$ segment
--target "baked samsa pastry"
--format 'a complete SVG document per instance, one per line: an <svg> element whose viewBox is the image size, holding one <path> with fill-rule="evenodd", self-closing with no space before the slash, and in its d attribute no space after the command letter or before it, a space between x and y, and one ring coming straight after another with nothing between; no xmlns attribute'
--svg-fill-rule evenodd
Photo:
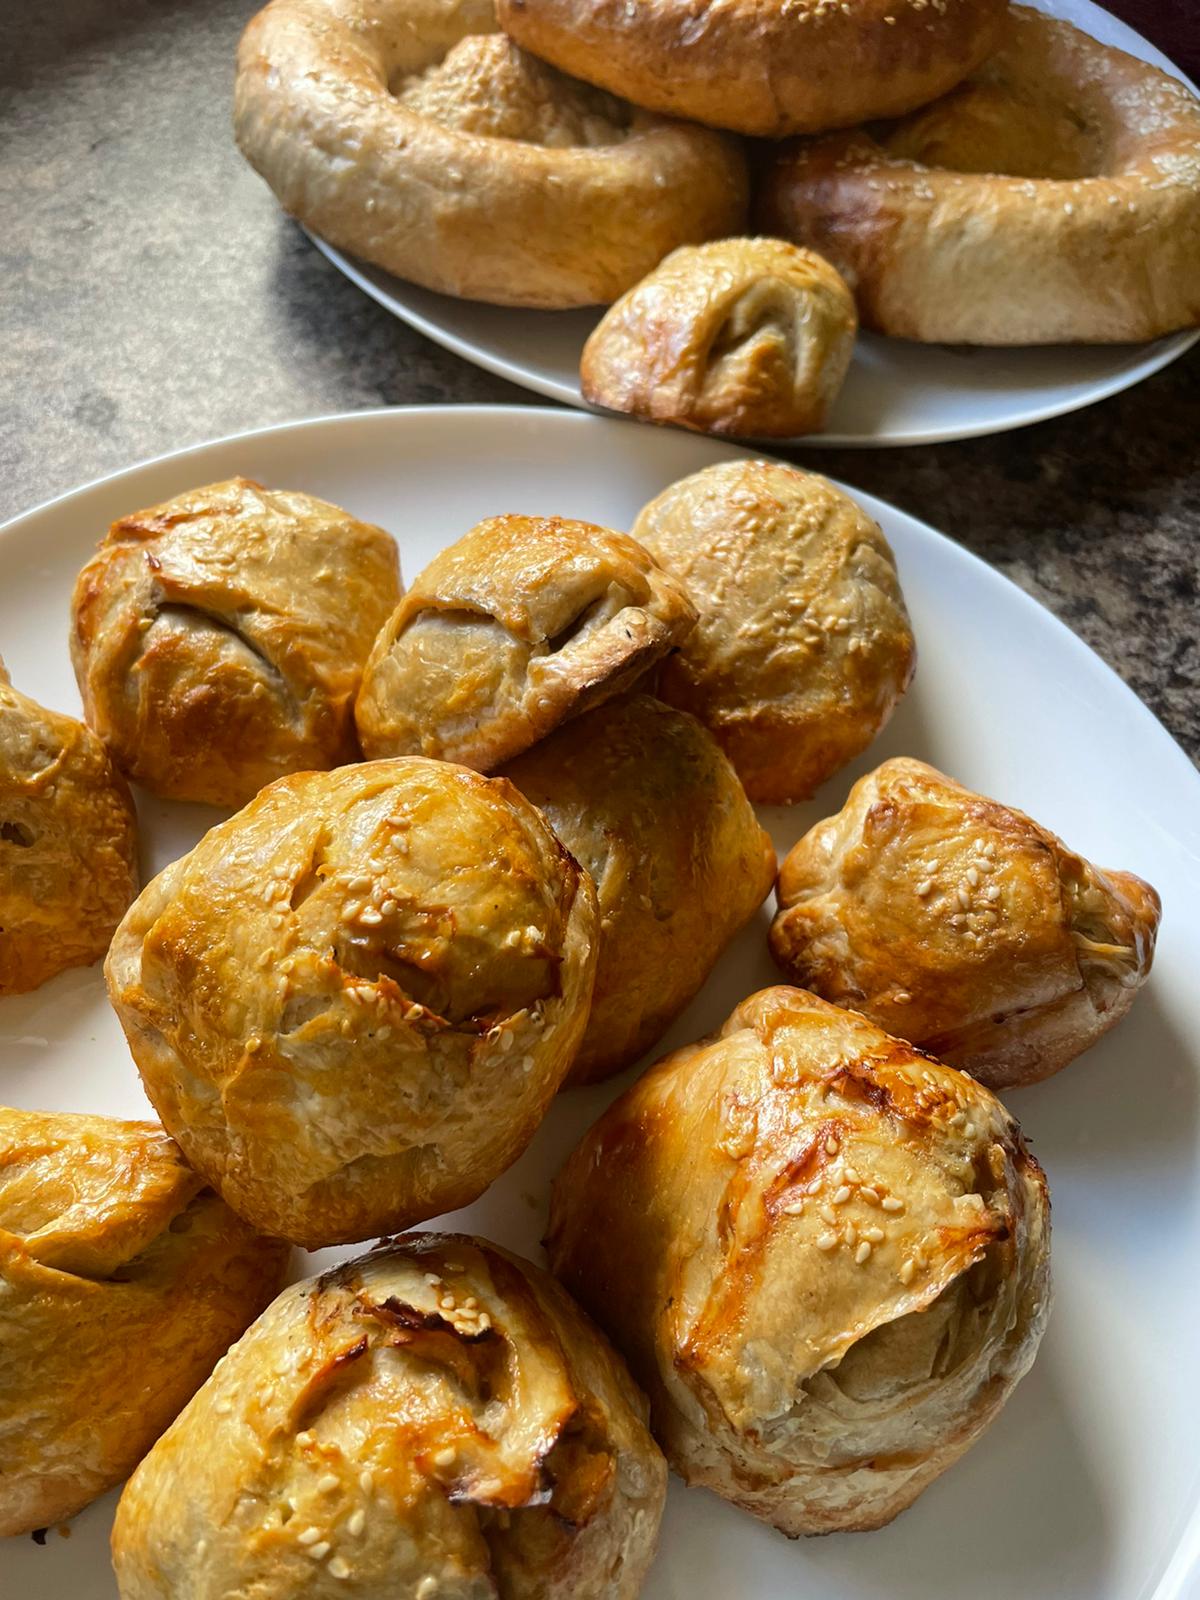
<svg viewBox="0 0 1200 1600"><path fill-rule="evenodd" d="M359 734L368 757L411 754L434 757L489 771L527 748L562 722L626 688L686 635L695 622L695 610L679 585L627 535L575 520L508 515L486 519L439 555L420 574L379 635L366 667L356 711Z"/></svg>
<svg viewBox="0 0 1200 1600"><path fill-rule="evenodd" d="M866 747L887 721L915 670L915 644L890 547L878 526L853 500L823 477L778 463L744 460L710 466L672 485L640 512L633 533L686 587L701 614L697 627L659 672L657 693L705 722L730 757L751 799L770 804L806 800L818 786Z"/></svg>
<svg viewBox="0 0 1200 1600"><path fill-rule="evenodd" d="M114 1563L121 1600L209 1600L232 1595L279 1600L347 1592L364 1600L502 1596L510 1600L635 1600L652 1557L666 1490L666 1466L645 1425L645 1403L615 1353L549 1275L492 1244L460 1235L416 1234L386 1242L370 1253L286 1290L255 1324L133 1476L122 1495L113 1532Z"/></svg>
<svg viewBox="0 0 1200 1600"><path fill-rule="evenodd" d="M226 1350L278 1291L286 1268L287 1247L256 1236L184 1163L179 1149L157 1125L91 1116L0 1109L0 1506L0 1535L16 1535L65 1520L124 1478L188 1401Z"/></svg>
<svg viewBox="0 0 1200 1600"><path fill-rule="evenodd" d="M241 478L200 488L116 522L77 580L73 600L72 656L88 720L128 777L167 798L238 807L270 781L289 772L334 766L357 759L352 707L366 653L400 593L396 546L389 535L308 494L273 490Z"/></svg>
<svg viewBox="0 0 1200 1600"><path fill-rule="evenodd" d="M651 1399L652 1427L672 1466L690 1483L706 1486L791 1536L878 1528L891 1520L980 1436L1034 1359L1048 1312L1049 1203L1044 1177L1000 1101L966 1075L924 1057L865 1020L799 990L774 987L744 1000L716 1036L669 1055L612 1105L571 1156L554 1184L548 1245L554 1270L615 1341Z"/></svg>
<svg viewBox="0 0 1200 1600"><path fill-rule="evenodd" d="M783 863L778 886L779 909L769 934L772 953L787 978L854 1010L997 1089L1035 1082L1059 1070L1122 1018L1150 973L1161 905L1155 889L1130 873L1098 869L1024 814L976 794L920 761L893 758L856 783L842 811L820 823L800 840Z"/></svg>
<svg viewBox="0 0 1200 1600"><path fill-rule="evenodd" d="M114 929L137 892L136 816L127 785L113 766L100 740L78 720L45 708L13 688L0 661L0 997L32 990L65 968L90 965L105 953Z"/></svg>
<svg viewBox="0 0 1200 1600"><path fill-rule="evenodd" d="M562 843L593 878L599 896L600 924L597 974L589 1023L567 1082L584 1084L613 1074L645 1054L699 990L726 945L761 905L773 882L775 853L727 759L700 722L640 693L618 699L567 724L505 769L507 777L544 813Z"/></svg>
<svg viewBox="0 0 1200 1600"><path fill-rule="evenodd" d="M854 296L837 270L815 253L772 238L737 238L678 249L610 308L585 344L581 365L582 393L588 402L645 419L733 437L793 437L821 430L846 376L857 330Z"/></svg>
<svg viewBox="0 0 1200 1600"><path fill-rule="evenodd" d="M407 758L279 779L147 886L118 929L105 967L110 993L150 1100L190 1161L238 1212L263 1230L311 1248L381 1235L470 1202L522 1152L563 1080L584 1031L595 970L596 891L535 809L510 785L446 763Z"/></svg>

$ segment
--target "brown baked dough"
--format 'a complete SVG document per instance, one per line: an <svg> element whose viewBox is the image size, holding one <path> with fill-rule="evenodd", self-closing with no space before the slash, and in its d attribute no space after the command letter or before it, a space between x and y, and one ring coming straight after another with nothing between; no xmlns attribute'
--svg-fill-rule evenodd
<svg viewBox="0 0 1200 1600"><path fill-rule="evenodd" d="M645 1403L615 1353L548 1274L494 1245L459 1235L417 1234L386 1242L369 1254L288 1289L251 1329L131 1479L118 1508L112 1539L121 1600L203 1600L234 1595L276 1600L345 1593L366 1599L503 1596L507 1600L635 1600L652 1557L666 1491L666 1466L645 1425Z"/></svg>
<svg viewBox="0 0 1200 1600"><path fill-rule="evenodd" d="M197 489L116 522L77 580L73 600L72 656L88 720L129 777L163 797L232 806L244 804L265 784L288 772L333 766L358 759L351 708L367 652L400 593L396 546L389 534L307 494L267 489L239 478Z"/></svg>
<svg viewBox="0 0 1200 1600"><path fill-rule="evenodd" d="M567 1082L576 1084L607 1077L642 1057L698 992L727 944L760 906L773 882L775 854L730 764L701 723L643 694L614 701L568 724L506 768L506 775L546 815L561 842L590 874L599 893L600 925L597 976L588 1028Z"/></svg>
<svg viewBox="0 0 1200 1600"><path fill-rule="evenodd" d="M793 1535L874 1529L890 1521L979 1437L1034 1359L1048 1311L1049 1205L1044 1177L999 1101L965 1075L927 1059L868 1022L798 990L775 987L744 1000L716 1036L667 1056L611 1107L571 1156L554 1184L548 1245L554 1270L611 1336L651 1398L652 1426L675 1471Z"/></svg>
<svg viewBox="0 0 1200 1600"><path fill-rule="evenodd" d="M208 1376L215 1362L274 1295L283 1281L287 1247L255 1236L184 1163L177 1146L154 1124L89 1116L0 1109L0 1508L0 1535L20 1534L68 1519L127 1475Z"/></svg>
<svg viewBox="0 0 1200 1600"><path fill-rule="evenodd" d="M1200 103L1180 81L1057 20L1026 7L1013 6L1003 45L959 90L893 124L798 144L778 156L762 185L756 224L827 255L853 285L863 326L908 339L982 346L1143 341L1200 322Z"/></svg>
<svg viewBox="0 0 1200 1600"><path fill-rule="evenodd" d="M847 494L816 474L768 461L739 460L708 467L672 485L640 512L633 533L686 587L701 613L696 629L660 670L657 693L705 722L731 759L751 799L768 804L807 799L819 785L867 746L887 721L914 672L915 646L891 550L881 531Z"/></svg>
<svg viewBox="0 0 1200 1600"><path fill-rule="evenodd" d="M730 436L790 437L820 430L846 376L858 327L853 295L841 276L821 257L776 239L731 239L675 251L608 311L585 344L581 365L582 393L588 402L647 419Z"/></svg>
<svg viewBox="0 0 1200 1600"><path fill-rule="evenodd" d="M631 538L593 524L565 519L508 515L486 519L435 558L418 577L377 638L366 667L356 709L358 731L367 756L422 754L488 771L521 752L568 718L627 688L692 629L696 611L680 586Z"/></svg>
<svg viewBox="0 0 1200 1600"><path fill-rule="evenodd" d="M773 137L814 132L905 112L950 90L997 46L1006 0L777 0L539 0L497 0L500 23L518 44L566 71L650 109L746 134Z"/></svg>
<svg viewBox="0 0 1200 1600"><path fill-rule="evenodd" d="M234 125L241 150L292 215L334 244L424 287L475 300L550 309L610 302L678 246L737 231L745 222L748 182L742 150L725 136L648 114L564 76L498 35L492 0L274 0L247 27L238 55Z"/></svg>
<svg viewBox="0 0 1200 1600"><path fill-rule="evenodd" d="M117 924L137 892L136 816L127 785L113 766L100 740L79 721L48 709L14 689L0 661L0 997L32 990L65 968L90 965L104 954Z"/></svg>
<svg viewBox="0 0 1200 1600"><path fill-rule="evenodd" d="M855 784L842 811L820 823L798 842L783 864L769 945L787 978L855 1010L997 1089L1035 1082L1059 1070L1123 1017L1149 974L1160 915L1160 898L1148 884L1129 873L1097 869L1026 815L972 792L920 761L893 758Z"/></svg>
<svg viewBox="0 0 1200 1600"><path fill-rule="evenodd" d="M117 930L106 966L109 992L152 1103L196 1169L255 1225L310 1248L380 1235L471 1202L523 1151L562 1081L585 1029L595 968L596 901L593 887L535 809L510 785L446 763L402 758L281 779L161 874L143 892Z"/></svg>

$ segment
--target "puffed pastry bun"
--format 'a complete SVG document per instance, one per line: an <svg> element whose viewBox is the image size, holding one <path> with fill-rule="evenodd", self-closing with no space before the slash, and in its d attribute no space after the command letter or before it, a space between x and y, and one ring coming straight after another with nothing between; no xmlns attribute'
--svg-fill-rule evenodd
<svg viewBox="0 0 1200 1600"><path fill-rule="evenodd" d="M369 1254L287 1289L236 1346L126 1486L114 1521L113 1556L121 1600L286 1600L347 1594L371 1600L634 1600L652 1558L666 1490L667 1467L645 1425L645 1401L602 1336L546 1273L495 1245L461 1235L416 1234L384 1242Z"/></svg>
<svg viewBox="0 0 1200 1600"><path fill-rule="evenodd" d="M572 1084L595 1081L624 1069L652 1047L698 991L727 944L760 906L773 882L775 853L730 763L701 723L642 693L616 700L565 725L506 769L506 776L545 814L561 842L590 874L598 891L600 918L597 976L587 1031L567 1081Z"/></svg>
<svg viewBox="0 0 1200 1600"><path fill-rule="evenodd" d="M89 1116L0 1109L0 1526L0 1535L21 1534L69 1519L126 1476L209 1375L219 1357L275 1295L286 1271L287 1247L255 1235L185 1164L175 1143L155 1124Z"/></svg>
<svg viewBox="0 0 1200 1600"><path fill-rule="evenodd" d="M596 961L595 889L537 811L510 785L446 763L399 758L281 779L157 877L142 893L118 929L105 967L110 996L154 1107L191 1162L237 1211L261 1228L309 1248L373 1237L467 1204L523 1151L566 1074L586 1025Z"/></svg>
<svg viewBox="0 0 1200 1600"><path fill-rule="evenodd" d="M877 525L851 498L823 477L778 462L742 460L711 466L673 484L640 512L632 533L687 589L700 612L698 625L659 672L656 693L705 722L730 758L752 800L773 805L803 800L870 743L888 719L912 677L917 652L891 549Z"/></svg>
<svg viewBox="0 0 1200 1600"><path fill-rule="evenodd" d="M443 293L501 305L556 309L611 302L675 247L735 232L745 224L749 180L740 144L726 136L648 113L557 72L498 32L493 0L274 0L248 24L238 51L234 128L240 149L290 214L331 243L410 281Z"/></svg>
<svg viewBox="0 0 1200 1600"><path fill-rule="evenodd" d="M610 1335L651 1397L652 1427L674 1470L793 1536L879 1528L891 1520L980 1436L1034 1359L1049 1307L1049 1204L1044 1176L999 1100L964 1074L926 1058L865 1020L802 991L775 987L747 998L715 1036L669 1055L617 1100L568 1159L553 1188L548 1247L554 1271Z"/></svg>
<svg viewBox="0 0 1200 1600"><path fill-rule="evenodd" d="M840 274L821 256L774 238L735 238L677 250L610 308L585 344L581 364L581 391L589 403L650 420L733 437L792 437L820 430L847 374L857 329L854 295Z"/></svg>
<svg viewBox="0 0 1200 1600"><path fill-rule="evenodd" d="M335 766L358 758L351 708L367 652L400 593L397 548L389 534L305 493L266 489L246 478L201 487L115 522L75 583L71 655L88 719L126 775L164 798L241 806L267 783L289 772Z"/></svg>
<svg viewBox="0 0 1200 1600"><path fill-rule="evenodd" d="M90 965L105 953L114 930L138 890L136 816L127 785L112 764L100 740L78 720L48 709L13 688L0 660L0 997L32 990L66 968Z"/></svg>
<svg viewBox="0 0 1200 1600"><path fill-rule="evenodd" d="M1058 1071L1123 1018L1150 972L1162 904L1153 887L1128 872L1100 870L1026 815L971 791L922 762L897 757L855 783L842 811L820 823L799 841L783 863L769 944L784 975L837 1004L849 1006L996 1089L1033 1083Z"/></svg>
<svg viewBox="0 0 1200 1600"><path fill-rule="evenodd" d="M570 718L627 688L692 630L696 611L680 585L630 537L593 524L562 518L508 515L488 518L436 557L417 578L380 633L366 667L356 709L359 736L368 757L411 754L435 757L491 772Z"/></svg>

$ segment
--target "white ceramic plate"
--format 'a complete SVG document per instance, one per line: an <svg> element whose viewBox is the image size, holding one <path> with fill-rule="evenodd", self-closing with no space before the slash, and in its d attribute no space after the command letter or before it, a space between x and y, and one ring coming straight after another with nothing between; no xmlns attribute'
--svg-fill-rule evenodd
<svg viewBox="0 0 1200 1600"><path fill-rule="evenodd" d="M860 335L848 377L832 413L828 431L792 442L817 446L879 447L933 443L1001 432L1083 408L1133 385L1177 358L1200 337L1200 331L1177 334L1147 345L994 349L913 344L868 333ZM585 406L579 387L579 365L583 344L602 314L599 309L541 312L491 306L444 296L405 282L349 256L311 234L312 241L333 264L377 302L434 341L487 370L545 396L576 406ZM1066 18L1089 33L1190 82L1156 47L1090 0L1030 0L1041 10Z"/></svg>
<svg viewBox="0 0 1200 1600"><path fill-rule="evenodd" d="M869 756L830 782L814 804L766 814L781 850L842 800L853 778L889 754L910 753L1031 812L1097 861L1139 871L1165 892L1163 934L1152 983L1115 1034L1055 1079L1011 1098L1048 1173L1054 1200L1057 1304L1039 1361L990 1433L889 1530L789 1543L707 1493L674 1484L648 1600L1114 1600L1182 1600L1199 1570L1200 1374L1196 1341L1200 1247L1200 994L1194 971L1200 940L1200 779L1160 725L1106 667L1051 616L995 572L926 526L862 495L894 545L920 644L914 688ZM469 408L375 412L297 424L199 447L108 478L17 520L0 533L0 643L16 684L56 708L79 711L65 644L71 580L112 518L201 483L238 473L325 496L395 532L407 577L483 515L506 511L568 514L625 527L643 502L677 477L739 452L704 439L569 412ZM0 1099L18 1106L147 1115L138 1080L95 969L64 974L32 995L0 1001ZM536 1255L549 1180L571 1145L615 1091L610 1085L562 1096L525 1157L455 1223ZM106 1548L112 1495L78 1517L69 1538L13 1539L0 1546L0 1593L12 1600L113 1600ZM765 949L766 910L727 954L666 1045L706 1033L745 995L777 978ZM140 798L147 875L187 848L219 813Z"/></svg>

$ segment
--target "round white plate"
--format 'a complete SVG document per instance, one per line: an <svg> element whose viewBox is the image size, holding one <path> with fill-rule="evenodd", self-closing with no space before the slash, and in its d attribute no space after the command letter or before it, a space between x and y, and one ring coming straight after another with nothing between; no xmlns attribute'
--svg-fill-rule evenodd
<svg viewBox="0 0 1200 1600"><path fill-rule="evenodd" d="M925 444L997 433L1054 417L1093 404L1146 378L1186 351L1200 336L1200 330L1173 335L1147 345L1030 347L1015 349L922 345L865 333L859 336L849 374L834 408L827 431L790 442L825 447L871 447ZM343 273L381 305L437 343L485 369L550 398L582 408L578 368L583 345L602 314L602 307L554 313L491 306L442 295L405 282L346 254L310 233L313 243ZM1159 50L1090 0L1030 0L1039 9L1071 21L1089 33L1190 82Z"/></svg>
<svg viewBox="0 0 1200 1600"><path fill-rule="evenodd" d="M645 1600L1094 1600L1184 1600L1199 1540L1200 1363L1195 1359L1200 1249L1200 993L1194 967L1200 940L1200 779L1161 727L1100 660L1010 582L925 525L862 495L894 545L920 646L915 686L869 756L831 781L814 804L765 814L781 851L842 800L853 778L889 754L910 753L1031 812L1097 861L1139 871L1165 892L1163 934L1152 982L1116 1033L1052 1081L1011 1097L1049 1177L1054 1201L1057 1304L1039 1361L989 1434L888 1530L790 1543L711 1495L673 1483L660 1551ZM56 708L79 711L65 644L71 580L112 518L235 472L327 497L395 532L407 577L482 516L507 511L569 514L626 528L642 502L679 476L739 452L704 439L564 411L469 408L374 412L297 424L192 449L105 479L15 521L0 533L0 643L16 684ZM17 1106L146 1115L139 1082L95 969L64 974L32 995L0 1001L0 1099ZM562 1095L524 1158L455 1222L537 1255L549 1180L573 1142L615 1092L612 1084ZM0 1593L15 1600L114 1600L105 1547L114 1496L78 1517L68 1538L10 1539L0 1550ZM664 1046L706 1033L746 994L777 979L765 948L766 909L727 954ZM147 875L189 846L219 813L140 798Z"/></svg>

